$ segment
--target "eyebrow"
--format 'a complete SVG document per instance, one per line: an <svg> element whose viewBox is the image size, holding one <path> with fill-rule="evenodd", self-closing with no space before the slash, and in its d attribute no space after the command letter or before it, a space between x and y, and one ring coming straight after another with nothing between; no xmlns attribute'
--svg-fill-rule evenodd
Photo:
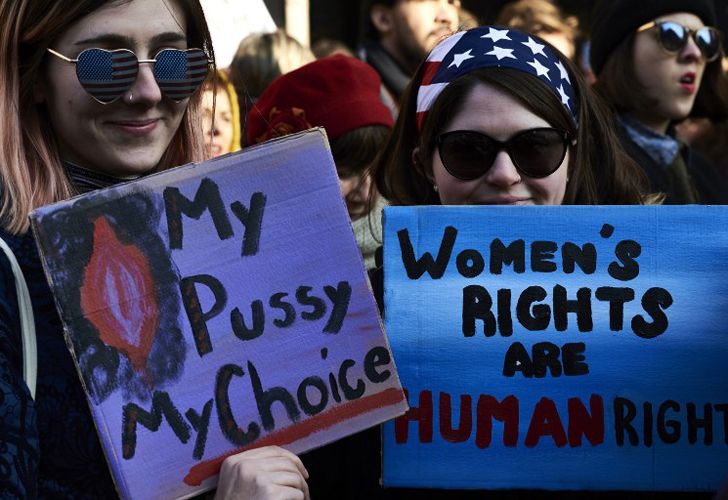
<svg viewBox="0 0 728 500"><path fill-rule="evenodd" d="M101 44L131 47L135 45L135 39L128 36L117 34L106 34L84 39L76 42L75 45L78 46L94 44ZM180 32L166 32L154 36L150 40L150 45L157 45L167 43L171 43L182 42L187 40L186 36Z"/></svg>

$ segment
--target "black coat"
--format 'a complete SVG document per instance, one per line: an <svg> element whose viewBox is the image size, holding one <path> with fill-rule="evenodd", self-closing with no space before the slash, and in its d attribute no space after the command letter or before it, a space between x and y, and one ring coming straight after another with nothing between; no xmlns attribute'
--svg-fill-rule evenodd
<svg viewBox="0 0 728 500"><path fill-rule="evenodd" d="M728 204L728 178L717 170L713 165L687 146L683 146L680 152L684 160L691 179L699 195L701 204ZM618 133L622 146L630 157L643 169L650 183L650 191L654 193L664 193L666 196L664 204L685 204L686 202L669 189L669 177L666 168L655 161L647 152L634 142L623 127L618 127Z"/></svg>

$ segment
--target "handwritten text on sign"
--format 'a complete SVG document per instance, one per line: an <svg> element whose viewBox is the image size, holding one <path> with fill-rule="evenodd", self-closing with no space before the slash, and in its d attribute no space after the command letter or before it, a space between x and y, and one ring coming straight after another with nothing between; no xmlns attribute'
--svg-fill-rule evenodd
<svg viewBox="0 0 728 500"><path fill-rule="evenodd" d="M119 492L124 498L183 497L213 487L222 461L229 455L254 446L279 444L299 453L379 423L405 411L405 401L346 212L333 162L321 129L292 136L199 165L186 166L37 210L32 218L46 268Z"/></svg>
<svg viewBox="0 0 728 500"><path fill-rule="evenodd" d="M721 316L728 306L728 280L717 271L728 258L728 212L720 207L488 207L421 207L391 209L385 213L385 324L412 409L385 428L384 484L461 488L519 488L700 490L717 488L728 471L728 355L727 330ZM697 229L709 226L716 229L708 242Z"/></svg>

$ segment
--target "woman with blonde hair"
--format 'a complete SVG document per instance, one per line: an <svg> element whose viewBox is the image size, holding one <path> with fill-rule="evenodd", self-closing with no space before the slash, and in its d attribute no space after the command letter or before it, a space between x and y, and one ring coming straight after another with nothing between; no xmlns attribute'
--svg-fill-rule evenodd
<svg viewBox="0 0 728 500"><path fill-rule="evenodd" d="M202 113L202 124L205 143L206 157L211 158L237 151L241 149L240 112L236 91L230 80L226 71L217 69L215 81L209 80L203 88Z"/></svg>

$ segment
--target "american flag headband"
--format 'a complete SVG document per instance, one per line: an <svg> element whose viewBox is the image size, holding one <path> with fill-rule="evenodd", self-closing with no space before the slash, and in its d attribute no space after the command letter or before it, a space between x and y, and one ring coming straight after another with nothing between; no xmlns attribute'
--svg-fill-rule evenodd
<svg viewBox="0 0 728 500"><path fill-rule="evenodd" d="M546 84L560 100L578 128L578 104L568 71L555 51L531 35L513 29L484 26L456 33L440 42L430 53L426 60L424 71L417 95L417 128L421 133L427 113L448 84L459 77L477 69L494 67L514 69L533 75Z"/></svg>
<svg viewBox="0 0 728 500"><path fill-rule="evenodd" d="M138 59L135 53L127 49L107 50L99 48L84 49L74 60L48 47L48 52L62 60L75 64L77 77L83 88L99 103L108 104L117 100L132 87L137 77L140 63L152 63L154 77L162 93L175 102L179 102L191 96L206 78L210 63L205 52L200 49L164 49L158 52L154 59Z"/></svg>

